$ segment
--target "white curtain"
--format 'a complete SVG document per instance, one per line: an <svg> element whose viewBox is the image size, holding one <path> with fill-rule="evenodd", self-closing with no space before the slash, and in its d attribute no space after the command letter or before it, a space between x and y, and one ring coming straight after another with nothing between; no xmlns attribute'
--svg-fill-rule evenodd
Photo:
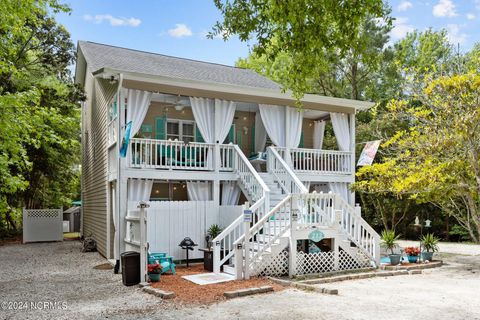
<svg viewBox="0 0 480 320"><path fill-rule="evenodd" d="M285 137L286 133L285 126L285 107L283 106L273 105L259 104L259 109L261 116L262 121L264 125L265 129L274 145L281 147L285 147Z"/></svg>
<svg viewBox="0 0 480 320"><path fill-rule="evenodd" d="M222 183L222 190L221 205L237 205L240 197L240 189L238 186L236 181L225 181L223 182Z"/></svg>
<svg viewBox="0 0 480 320"><path fill-rule="evenodd" d="M286 113L286 128L285 147L290 148L297 148L300 142L301 138L303 119L303 112L299 109L290 107L286 107L285 111Z"/></svg>
<svg viewBox="0 0 480 320"><path fill-rule="evenodd" d="M129 179L128 182L128 201L149 201L153 185L153 180L137 179Z"/></svg>
<svg viewBox="0 0 480 320"><path fill-rule="evenodd" d="M152 96L152 92L144 91L140 90L128 89L127 96L127 116L126 123L132 121L131 134L132 138L140 129L149 107L151 100Z"/></svg>
<svg viewBox="0 0 480 320"><path fill-rule="evenodd" d="M254 150L256 153L261 152L263 152L265 149L267 133L264 126L260 112L256 112L255 119L255 134L254 138L255 150Z"/></svg>
<svg viewBox="0 0 480 320"><path fill-rule="evenodd" d="M296 148L300 144L303 119L303 112L295 108L283 106L259 104L259 108L262 120L268 135L274 144L280 147L286 147L285 158L287 164L292 165L291 156L288 148Z"/></svg>
<svg viewBox="0 0 480 320"><path fill-rule="evenodd" d="M349 151L350 147L350 143L351 139L348 118L348 114L340 113L330 113L330 116L333 128L339 149L339 150L344 151Z"/></svg>
<svg viewBox="0 0 480 320"><path fill-rule="evenodd" d="M224 141L227 136L232 125L235 112L236 104L235 102L226 100L215 99L215 138L216 142L221 143Z"/></svg>
<svg viewBox="0 0 480 320"><path fill-rule="evenodd" d="M206 143L215 143L215 101L212 99L203 98L195 97L190 97L190 101L192 110L196 124L203 138Z"/></svg>
<svg viewBox="0 0 480 320"><path fill-rule="evenodd" d="M316 149L322 149L323 144L324 134L326 122L322 120L323 121L315 121L314 123L313 142L313 148Z"/></svg>
<svg viewBox="0 0 480 320"><path fill-rule="evenodd" d="M348 188L348 183L340 182L329 182L328 184L329 190L333 192L333 193L340 194L340 196L342 196L346 202L350 204L350 191Z"/></svg>
<svg viewBox="0 0 480 320"><path fill-rule="evenodd" d="M205 182L197 181L195 182L191 181L187 181L187 189L188 199L191 201L208 201L212 199L212 194L211 187L209 182Z"/></svg>

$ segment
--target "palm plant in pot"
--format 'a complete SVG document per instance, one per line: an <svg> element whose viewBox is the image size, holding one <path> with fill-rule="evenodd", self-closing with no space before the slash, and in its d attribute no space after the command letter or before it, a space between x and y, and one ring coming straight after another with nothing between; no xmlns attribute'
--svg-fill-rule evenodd
<svg viewBox="0 0 480 320"><path fill-rule="evenodd" d="M436 252L439 250L438 246L439 238L434 235L435 234L429 233L425 235L424 235L421 240L422 247L427 251L422 251L422 257L423 261L432 261L434 252Z"/></svg>
<svg viewBox="0 0 480 320"><path fill-rule="evenodd" d="M400 262L401 258L401 254L396 254L394 253L394 249L398 247L398 246L397 242L400 236L395 233L395 230L384 230L381 235L382 242L382 246L388 251L390 251L389 257L391 266L392 265L398 265Z"/></svg>
<svg viewBox="0 0 480 320"><path fill-rule="evenodd" d="M210 248L212 247L212 243L210 242L214 239L223 231L221 227L217 224L212 224L208 230L207 229L207 234L206 238L209 249Z"/></svg>

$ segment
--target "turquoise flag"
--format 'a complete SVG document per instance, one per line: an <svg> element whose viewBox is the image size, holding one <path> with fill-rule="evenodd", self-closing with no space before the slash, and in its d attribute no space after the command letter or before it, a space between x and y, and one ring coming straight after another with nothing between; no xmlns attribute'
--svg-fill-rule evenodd
<svg viewBox="0 0 480 320"><path fill-rule="evenodd" d="M122 144L120 150L120 157L126 157L129 142L130 138L130 134L132 125L132 121L129 121L126 126L125 129L125 133L123 138L122 139Z"/></svg>

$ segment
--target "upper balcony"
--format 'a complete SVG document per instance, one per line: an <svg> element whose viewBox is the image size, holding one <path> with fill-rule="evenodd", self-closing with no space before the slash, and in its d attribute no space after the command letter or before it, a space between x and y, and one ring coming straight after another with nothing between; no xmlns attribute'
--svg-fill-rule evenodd
<svg viewBox="0 0 480 320"><path fill-rule="evenodd" d="M234 148L236 144L239 149L251 162L258 171L265 171L267 163L266 147L273 146L282 158L286 159L294 172L304 176L350 176L354 174L354 156L352 151L326 150L319 148L318 138L323 136L325 121L329 119L329 112L317 110L305 110L302 114L299 128L296 133L300 140L297 148L276 147L269 137L260 117L259 105L254 103L236 102L233 118L227 134L225 140L220 143L205 143L196 120L188 97L154 93L138 132L129 141L126 162L127 168L140 169L215 172L234 172ZM129 108L125 93L121 98L117 98L110 107L107 133L109 143L112 147L119 138L124 136L124 128L119 129L119 123L126 120L118 121L118 116L126 114L118 111ZM257 136L261 128L265 134L263 140ZM317 125L323 121L323 127L319 131ZM347 140L347 146L355 142Z"/></svg>

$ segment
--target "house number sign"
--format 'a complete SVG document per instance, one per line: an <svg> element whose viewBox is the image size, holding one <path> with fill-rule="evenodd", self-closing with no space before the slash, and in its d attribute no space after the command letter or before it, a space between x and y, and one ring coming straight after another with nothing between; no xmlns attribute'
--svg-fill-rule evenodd
<svg viewBox="0 0 480 320"><path fill-rule="evenodd" d="M308 234L308 239L314 242L318 242L324 239L325 236L324 233L318 230L314 230Z"/></svg>

